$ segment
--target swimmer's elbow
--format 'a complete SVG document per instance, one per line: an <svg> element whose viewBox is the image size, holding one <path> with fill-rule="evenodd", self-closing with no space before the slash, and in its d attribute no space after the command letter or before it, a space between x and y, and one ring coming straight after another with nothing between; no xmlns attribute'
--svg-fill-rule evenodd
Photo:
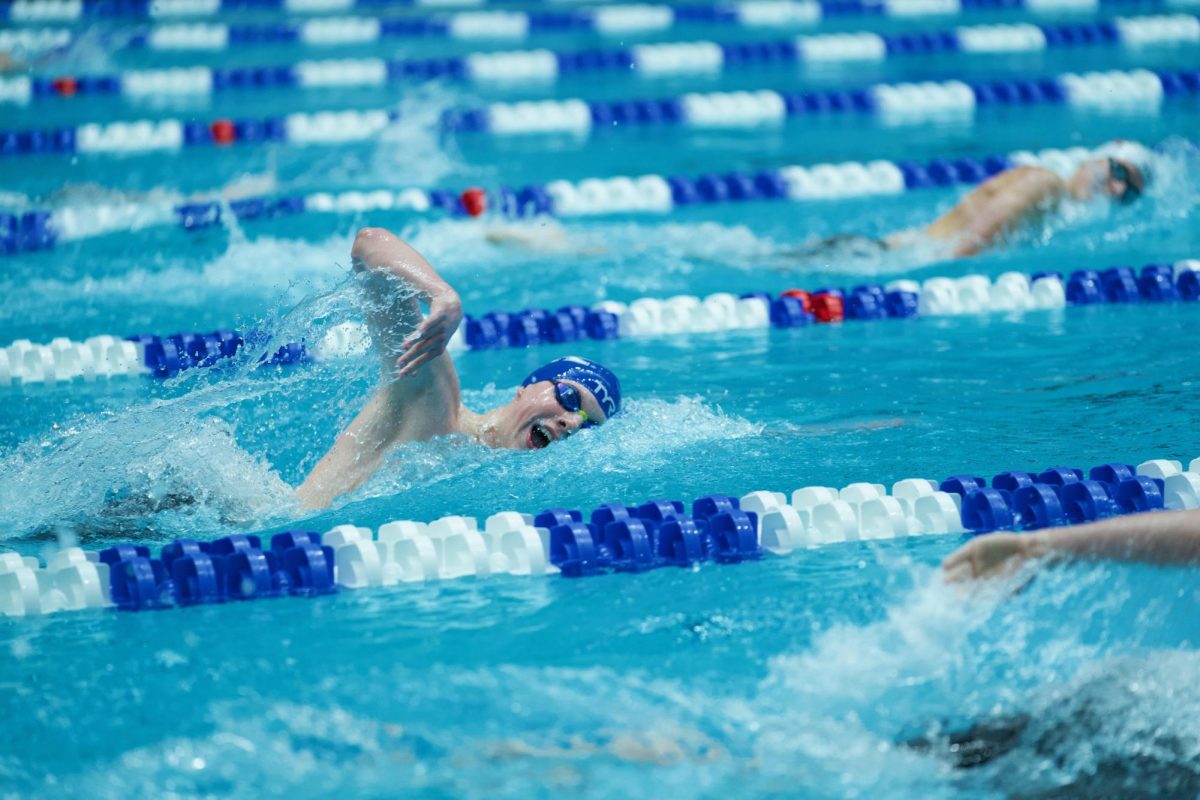
<svg viewBox="0 0 1200 800"><path fill-rule="evenodd" d="M357 233L352 248L351 255L355 263L365 266L373 266L379 263L378 255L380 247L396 237L386 229L377 227L363 227Z"/></svg>

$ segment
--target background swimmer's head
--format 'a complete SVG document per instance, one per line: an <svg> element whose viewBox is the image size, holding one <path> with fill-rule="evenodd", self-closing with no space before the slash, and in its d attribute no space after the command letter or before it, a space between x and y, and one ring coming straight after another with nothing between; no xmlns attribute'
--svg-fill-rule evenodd
<svg viewBox="0 0 1200 800"><path fill-rule="evenodd" d="M1143 194L1152 180L1154 155L1152 151L1140 144L1127 140L1112 140L1094 151L1094 157L1083 163L1068 182L1073 195L1083 200L1098 195L1103 195L1123 204L1132 202Z"/></svg>
<svg viewBox="0 0 1200 800"><path fill-rule="evenodd" d="M571 434L583 427L600 424L619 411L621 402L620 384L615 374L598 363L581 357L569 356L548 363L527 376L511 402L497 410L491 438L495 446L523 449L540 449Z"/></svg>

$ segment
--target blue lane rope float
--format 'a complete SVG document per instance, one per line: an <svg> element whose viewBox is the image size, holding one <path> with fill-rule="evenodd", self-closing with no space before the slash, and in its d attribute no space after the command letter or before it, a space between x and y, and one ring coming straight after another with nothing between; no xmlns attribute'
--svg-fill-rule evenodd
<svg viewBox="0 0 1200 800"><path fill-rule="evenodd" d="M1126 266L1072 272L1064 282L1059 273L1004 273L994 281L983 275L929 278L922 284L906 279L849 288L793 289L776 296L761 292L713 294L705 298L684 295L666 299L641 298L628 304L605 300L593 306L569 305L554 309L527 309L515 312L497 311L465 317L448 345L451 352L533 347L538 345L737 330L802 327L812 324L1050 309L1073 305L1156 303L1200 300L1200 261L1190 260L1146 265L1138 271ZM244 336L231 330L160 335L96 336L79 343L62 337L42 346L23 339L0 349L0 386L26 387L94 382L135 376L172 377L185 370L217 366L244 350ZM252 347L266 351L261 362L280 365L339 359L366 351L370 342L363 325L347 322L330 329L318 343L292 342L273 348L265 335L248 334Z"/></svg>
<svg viewBox="0 0 1200 800"><path fill-rule="evenodd" d="M882 160L784 167L756 172L711 173L699 176L658 176L594 178L573 182L561 180L514 189L503 187L487 195L475 188L461 191L406 189L253 197L228 202L196 202L154 205L137 202L92 205L87 207L0 213L0 255L52 250L60 242L76 241L113 232L172 225L193 231L221 224L226 214L242 222L315 213L353 215L390 211L464 216L481 213L481 206L510 219L546 215L576 217L621 214L665 214L683 206L766 201L800 202L898 194L919 189L977 183L1016 165L1042 165L1065 175L1094 154L1086 148L1047 149L1034 153L1026 151L982 157L937 158L923 162ZM470 195L479 199L479 206L463 202Z"/></svg>
<svg viewBox="0 0 1200 800"><path fill-rule="evenodd" d="M845 542L868 542L938 534L977 535L998 530L1033 531L1085 523L1125 514L1200 507L1200 460L1196 458L1185 472L1180 461L1157 459L1137 465L1107 463L1085 470L1068 467L1000 472L989 482L978 476L955 475L938 482L916 477L895 482L889 493L881 483L854 483L842 488L806 485L790 494L762 489L740 497L712 494L686 504L675 498L629 504L610 502L589 510L550 508L533 515L507 510L489 516L482 529L474 518L450 515L428 523L400 519L373 530L344 523L326 532L291 530L273 534L265 545L259 536L237 534L210 541L182 539L163 545L155 556L145 544L116 544L98 552L66 547L42 561L12 552L0 552L0 615L19 616L99 608L139 611L284 597L315 597L350 589L500 575L581 577L614 572L639 572L670 567L691 568L707 563L732 564Z"/></svg>
<svg viewBox="0 0 1200 800"><path fill-rule="evenodd" d="M912 0L882 4L794 2L787 0L751 0L747 2L676 6L648 4L616 5L558 11L471 10L438 17L379 18L359 16L330 17L277 23L237 24L202 22L159 24L131 35L101 37L108 50L124 48L165 52L199 52L296 43L309 47L360 45L396 39L437 39L521 42L543 34L590 33L611 38L660 33L688 26L734 26L752 30L770 30L817 26L825 19L877 15L908 18L932 16L944 17L984 9L983 5L963 8L954 0ZM32 52L69 46L75 40L70 29L14 29L0 43ZM1089 43L1098 29L1087 24L1039 26L1048 47ZM1118 31L1124 44L1131 44L1168 33L1144 28L1138 32ZM1165 3L1137 4L1141 10L1172 7ZM1170 34L1180 41L1188 41L1186 30ZM1037 34L1030 31L1030 47L1036 46Z"/></svg>
<svg viewBox="0 0 1200 800"><path fill-rule="evenodd" d="M377 58L306 60L286 65L215 68L200 66L131 70L105 75L0 78L0 102L25 103L48 97L84 97L94 95L119 95L132 98L168 95L205 95L219 92L384 85L396 81L457 80L547 83L561 76L601 72L656 77L719 73L726 68L751 65L877 61L892 58L953 53L1006 54L1066 47L1120 45L1139 48L1200 42L1200 18L1194 15L1178 14L1162 16L1117 18L1110 21L1048 25L1023 24L970 26L946 31L885 34L862 32L809 35L778 41L724 43L699 41L636 45L625 48L571 52L539 50L476 53L452 57L392 60Z"/></svg>
<svg viewBox="0 0 1200 800"><path fill-rule="evenodd" d="M294 15L341 13L353 10L374 12L389 8L436 8L502 6L523 3L527 0L363 0L15 0L0 5L0 20L26 24L76 22L88 19L123 18L129 17L145 19L205 18L244 11L278 10ZM860 16L905 17L936 15L955 15L972 12L1021 11L1033 13L1087 13L1109 8L1171 9L1180 4L1172 0L821 0L815 3L799 2L777 2L771 0L770 5L780 6L781 10L765 9L760 14L782 13L783 7L800 7L799 14L810 15L809 6L816 6L818 15L832 17ZM665 6L671 10L673 20L703 22L714 19L727 24L732 21L729 4L696 4ZM558 25L557 16L549 16L548 27ZM530 12L530 26L534 25L537 12Z"/></svg>
<svg viewBox="0 0 1200 800"><path fill-rule="evenodd" d="M775 127L791 120L843 114L872 115L886 125L917 124L934 117L969 119L980 109L1015 106L1062 105L1077 109L1126 113L1133 107L1148 114L1158 113L1164 101L1185 101L1200 93L1200 70L1158 70L1139 69L963 81L951 80L875 84L863 87L789 92L750 89L730 92L696 92L668 97L588 101L581 98L495 103L483 107L447 110L439 126L447 133L496 136L563 134L584 137L594 131L623 126L670 126L690 129ZM205 147L293 145L326 146L377 139L389 125L401 118L399 112L382 109L299 112L269 117L207 120L166 118L37 130L0 130L0 157L42 154L119 155Z"/></svg>

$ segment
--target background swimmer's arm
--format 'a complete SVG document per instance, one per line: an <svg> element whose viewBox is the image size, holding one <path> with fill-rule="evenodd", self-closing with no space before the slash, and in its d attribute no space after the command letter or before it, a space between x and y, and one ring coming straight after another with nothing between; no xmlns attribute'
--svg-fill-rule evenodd
<svg viewBox="0 0 1200 800"><path fill-rule="evenodd" d="M536 251L545 250L559 251L567 248L569 241L565 230L559 222L546 220L535 227L527 226L523 227L509 226L490 228L485 234L485 238L489 243L501 246L509 246Z"/></svg>
<svg viewBox="0 0 1200 800"><path fill-rule="evenodd" d="M561 223L551 219L539 219L535 224L520 226L493 227L486 232L485 237L488 242L499 247L524 250L537 253L550 253L571 254L587 256L601 255L608 250L604 247L577 243L568 233Z"/></svg>
<svg viewBox="0 0 1200 800"><path fill-rule="evenodd" d="M926 233L934 238L956 241L952 252L954 257L973 256L990 247L1008 231L1047 210L1065 191L1063 181L1052 171L1036 167L1019 167L996 176L969 193L952 209L926 228Z"/></svg>
<svg viewBox="0 0 1200 800"><path fill-rule="evenodd" d="M354 268L362 277L366 294L368 327L381 358L384 382L299 487L296 494L306 508L325 508L335 497L356 489L378 469L388 451L397 441L425 439L452 431L460 400L457 377L445 346L461 321L461 303L457 294L419 253L400 239L384 229L363 229L357 235L352 252ZM430 314L423 319L419 301L428 302Z"/></svg>
<svg viewBox="0 0 1200 800"><path fill-rule="evenodd" d="M957 581L1000 574L1014 569L1027 559L1048 556L1078 559L1105 559L1143 562L1162 565L1200 565L1200 509L1127 515L1089 524L1026 534L997 533L974 538L942 562L947 581Z"/></svg>

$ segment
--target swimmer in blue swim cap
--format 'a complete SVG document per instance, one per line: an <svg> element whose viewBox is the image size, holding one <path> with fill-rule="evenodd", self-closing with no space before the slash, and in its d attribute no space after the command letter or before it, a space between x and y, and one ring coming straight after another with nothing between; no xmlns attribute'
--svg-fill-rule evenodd
<svg viewBox="0 0 1200 800"><path fill-rule="evenodd" d="M575 355L554 360L527 376L509 403L481 414L463 407L457 373L445 347L463 319L460 298L421 255L405 242L384 229L366 228L357 233L352 252L353 267L364 285L367 301L366 320L382 365L383 379L380 386L296 491L303 505L312 508L326 508L334 498L357 488L379 468L387 452L398 443L449 434L465 434L486 445L499 448L541 449L584 428L599 425L620 411L621 393L619 379L603 365ZM428 314L422 314L421 303L428 305Z"/></svg>

